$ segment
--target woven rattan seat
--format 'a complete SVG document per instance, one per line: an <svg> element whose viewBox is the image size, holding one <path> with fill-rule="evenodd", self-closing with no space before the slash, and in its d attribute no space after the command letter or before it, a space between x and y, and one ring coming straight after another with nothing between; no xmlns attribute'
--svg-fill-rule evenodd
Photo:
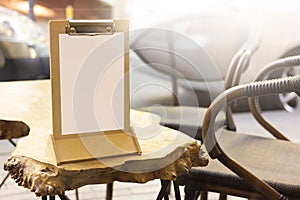
<svg viewBox="0 0 300 200"><path fill-rule="evenodd" d="M224 130L219 139L219 142L223 149L227 153L235 160L254 174L264 180L275 189L286 196L293 198L300 197L300 144L293 143L286 141L266 138ZM192 197L197 190L200 191L206 190L211 191L215 190L222 193L230 194L250 198L258 197L256 191L253 187L249 185L238 176L232 172L216 160L211 160L208 166L204 168L197 167L191 169L189 175L181 177L178 181L179 183L184 182L186 186L185 191L188 199L193 199Z"/></svg>

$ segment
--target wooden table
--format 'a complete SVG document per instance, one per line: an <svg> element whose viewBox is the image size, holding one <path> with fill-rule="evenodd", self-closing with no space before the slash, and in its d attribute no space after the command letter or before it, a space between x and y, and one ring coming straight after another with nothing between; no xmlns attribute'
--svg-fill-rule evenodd
<svg viewBox="0 0 300 200"><path fill-rule="evenodd" d="M7 170L19 185L29 189L38 196L47 196L62 195L67 190L72 190L82 186L90 184L111 183L115 181L144 183L152 179L174 180L179 176L188 172L191 167L196 166L205 166L207 163L207 158L201 156L200 145L198 142L182 133L159 125L160 119L158 116L148 113L131 110L131 125L134 128L142 150L142 155L134 155L105 159L65 164L57 166L55 160L54 151L49 144L49 138L52 133L51 116L50 83L47 79L40 81L28 81L0 83L1 98L0 103L1 108L0 113L1 118L13 120L21 120L28 124L31 130L29 135L18 142L18 145L4 165L4 169Z"/></svg>

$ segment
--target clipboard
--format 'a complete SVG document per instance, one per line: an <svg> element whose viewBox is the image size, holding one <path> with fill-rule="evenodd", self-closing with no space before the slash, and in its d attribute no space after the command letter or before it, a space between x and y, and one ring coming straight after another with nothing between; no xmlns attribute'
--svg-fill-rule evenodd
<svg viewBox="0 0 300 200"><path fill-rule="evenodd" d="M129 80L129 24L127 20L54 20L49 22L50 40L50 59L51 81L52 103L52 118L53 132L51 139L58 165L66 163L113 157L130 155L135 154L139 155L142 153L134 131L130 126Z"/></svg>

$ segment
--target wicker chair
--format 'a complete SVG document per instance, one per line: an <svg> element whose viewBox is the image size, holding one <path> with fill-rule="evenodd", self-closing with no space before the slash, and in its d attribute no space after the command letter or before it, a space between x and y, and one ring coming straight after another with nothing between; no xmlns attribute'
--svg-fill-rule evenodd
<svg viewBox="0 0 300 200"><path fill-rule="evenodd" d="M203 135L204 143L211 158L219 160L211 160L208 166L204 168L192 168L190 174L182 177L178 180L178 184L185 184L185 199L197 199L200 193L202 199L207 199L207 191L211 191L221 193L220 199L226 199L226 195L232 195L255 199L285 199L288 197L294 199L300 199L300 162L299 157L300 149L300 145L287 141L285 136L277 131L270 132L277 138L282 140L277 140L250 135L245 134L241 134L221 128L222 135L217 138L215 135L216 128L214 123L217 113L226 105L238 98L245 97L253 97L267 94L289 92L293 91L300 95L300 75L282 80L263 82L246 85L238 86L228 90L218 96L208 109L203 122ZM258 78L264 77L268 70L286 66L292 66L299 65L300 61L299 57L293 57L279 60L266 67ZM257 102L256 98L249 101ZM266 126L265 120L262 124Z"/></svg>

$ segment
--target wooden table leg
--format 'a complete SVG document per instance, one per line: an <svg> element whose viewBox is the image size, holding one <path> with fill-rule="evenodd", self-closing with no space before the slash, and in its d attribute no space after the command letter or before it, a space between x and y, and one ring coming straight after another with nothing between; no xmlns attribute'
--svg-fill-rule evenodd
<svg viewBox="0 0 300 200"><path fill-rule="evenodd" d="M61 200L71 200L65 195L57 195L59 196Z"/></svg>
<svg viewBox="0 0 300 200"><path fill-rule="evenodd" d="M179 191L179 186L176 181L173 181L174 191L175 195L175 199L177 200L181 200L180 189Z"/></svg>
<svg viewBox="0 0 300 200"><path fill-rule="evenodd" d="M79 194L78 189L75 189L75 192L76 200L79 200Z"/></svg>
<svg viewBox="0 0 300 200"><path fill-rule="evenodd" d="M227 194L223 193L220 193L219 200L227 200Z"/></svg>
<svg viewBox="0 0 300 200"><path fill-rule="evenodd" d="M2 187L9 176L9 173L8 173L3 180L0 185L0 189Z"/></svg>
<svg viewBox="0 0 300 200"><path fill-rule="evenodd" d="M9 172L2 181L0 185L0 190L1 188L4 184L7 179L8 179L9 175ZM14 146L16 146L16 144L13 140L12 142L12 139L7 140Z"/></svg>
<svg viewBox="0 0 300 200"><path fill-rule="evenodd" d="M9 141L12 145L16 147L16 143L11 139L9 139Z"/></svg>
<svg viewBox="0 0 300 200"><path fill-rule="evenodd" d="M164 198L166 200L170 199L168 197L168 195L167 190L170 184L170 181L168 180L161 180L161 188L157 197L156 200L162 200Z"/></svg>
<svg viewBox="0 0 300 200"><path fill-rule="evenodd" d="M58 195L61 200L71 200L65 195ZM55 196L49 196L49 200L55 200ZM47 196L42 196L41 199L43 200L47 200Z"/></svg>
<svg viewBox="0 0 300 200"><path fill-rule="evenodd" d="M106 200L112 200L113 194L113 183L108 183L106 189Z"/></svg>
<svg viewBox="0 0 300 200"><path fill-rule="evenodd" d="M207 200L208 199L208 191L205 191L205 190L201 191L201 193L200 193L200 200ZM198 196L195 196L198 197ZM196 194L197 195L197 194Z"/></svg>

